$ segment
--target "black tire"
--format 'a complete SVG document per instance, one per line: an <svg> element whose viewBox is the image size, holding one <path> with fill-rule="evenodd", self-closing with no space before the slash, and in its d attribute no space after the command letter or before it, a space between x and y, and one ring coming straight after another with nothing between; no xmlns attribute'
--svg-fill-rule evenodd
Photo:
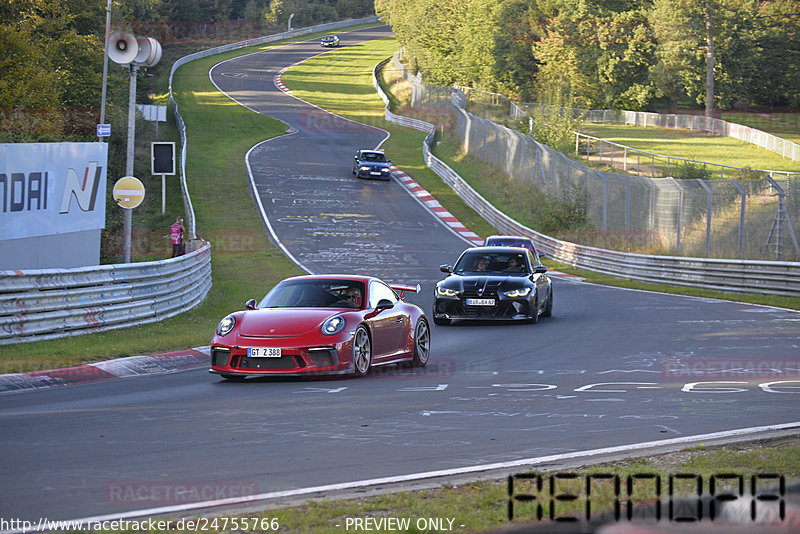
<svg viewBox="0 0 800 534"><path fill-rule="evenodd" d="M371 363L372 354L371 349L371 342L367 328L361 324L357 329L353 339L352 357L353 361L353 374L358 377L363 377L368 373Z"/></svg>
<svg viewBox="0 0 800 534"><path fill-rule="evenodd" d="M538 291L535 291L533 301L533 305L532 316L530 320L529 319L530 324L534 324L538 323L539 318L538 299Z"/></svg>
<svg viewBox="0 0 800 534"><path fill-rule="evenodd" d="M545 309L542 314L543 317L551 317L552 315L553 301L553 291L551 286L548 297L548 300Z"/></svg>
<svg viewBox="0 0 800 534"><path fill-rule="evenodd" d="M424 317L420 317L415 328L414 341L414 350L412 363L414 367L424 367L428 361L430 353L430 329L427 321Z"/></svg>
<svg viewBox="0 0 800 534"><path fill-rule="evenodd" d="M219 374L225 381L239 382L243 381L245 378L245 376L233 374L223 373Z"/></svg>

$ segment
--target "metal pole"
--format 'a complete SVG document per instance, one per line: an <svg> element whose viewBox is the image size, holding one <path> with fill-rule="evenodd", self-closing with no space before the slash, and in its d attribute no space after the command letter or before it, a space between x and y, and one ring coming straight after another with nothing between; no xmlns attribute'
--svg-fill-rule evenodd
<svg viewBox="0 0 800 534"><path fill-rule="evenodd" d="M129 66L130 74L130 78L128 120L127 145L126 168L126 176L134 176L134 150L135 128L135 115L136 109L135 105L137 80L136 78L138 67L136 63L132 62ZM124 237L123 252L123 263L130 263L131 255L132 209L124 209L123 228Z"/></svg>
<svg viewBox="0 0 800 534"><path fill-rule="evenodd" d="M108 43L110 35L110 25L112 0L108 0L107 7L105 31L104 55L101 100L100 123L105 124L105 110L106 104L107 84L108 62ZM98 138L98 141L102 141L104 138Z"/></svg>
<svg viewBox="0 0 800 534"><path fill-rule="evenodd" d="M740 216L739 228L738 245L738 257L742 257L743 241L744 226L746 207L746 193L742 187L734 180L728 180L732 183L739 193L741 197Z"/></svg>
<svg viewBox="0 0 800 534"><path fill-rule="evenodd" d="M163 174L161 175L162 195L162 215L166 214L165 213L166 194L165 183L165 175Z"/></svg>
<svg viewBox="0 0 800 534"><path fill-rule="evenodd" d="M669 178L678 191L678 205L676 221L676 251L680 252L681 244L682 216L683 204L683 188L674 178L670 177Z"/></svg>
<svg viewBox="0 0 800 534"><path fill-rule="evenodd" d="M704 180L698 178L697 181L707 192L707 217L706 232L705 255L707 257L709 257L710 251L710 242L711 224L713 204L713 193L709 186L705 182Z"/></svg>

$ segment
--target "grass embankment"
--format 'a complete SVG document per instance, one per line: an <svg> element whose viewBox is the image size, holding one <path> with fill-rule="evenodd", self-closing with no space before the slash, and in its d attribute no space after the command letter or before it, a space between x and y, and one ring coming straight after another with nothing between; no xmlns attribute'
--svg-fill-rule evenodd
<svg viewBox="0 0 800 534"><path fill-rule="evenodd" d="M613 124L593 124L581 124L580 132L612 142L652 153L742 168L788 171L800 172L800 162L796 162L757 146L731 137L717 136L695 131L632 126ZM718 177L718 170L711 168L711 179ZM641 165L649 165L648 159L643 155ZM731 171L726 177L735 177L735 173Z"/></svg>

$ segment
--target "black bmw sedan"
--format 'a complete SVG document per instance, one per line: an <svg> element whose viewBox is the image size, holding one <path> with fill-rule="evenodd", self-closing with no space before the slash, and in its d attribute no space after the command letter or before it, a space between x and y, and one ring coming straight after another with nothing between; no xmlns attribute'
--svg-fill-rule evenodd
<svg viewBox="0 0 800 534"><path fill-rule="evenodd" d="M433 316L434 324L445 325L454 320L525 320L536 324L540 316L548 317L552 314L553 296L552 284L546 273L547 269L533 252L527 249L514 247L477 247L464 250L454 266L443 265L439 268L450 275L435 285Z"/></svg>

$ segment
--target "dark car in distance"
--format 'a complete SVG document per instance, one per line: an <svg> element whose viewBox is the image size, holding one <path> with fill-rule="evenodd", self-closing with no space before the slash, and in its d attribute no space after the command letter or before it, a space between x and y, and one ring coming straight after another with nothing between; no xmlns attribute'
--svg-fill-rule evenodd
<svg viewBox="0 0 800 534"><path fill-rule="evenodd" d="M504 246L523 247L531 250L538 258L545 257L545 254L537 250L531 238L521 236L501 235L493 235L488 237L484 241L484 246Z"/></svg>
<svg viewBox="0 0 800 534"><path fill-rule="evenodd" d="M340 43L340 40L338 36L334 34L323 37L320 42L321 46L326 47L338 47Z"/></svg>
<svg viewBox="0 0 800 534"><path fill-rule="evenodd" d="M440 271L450 274L434 286L433 320L436 325L447 325L453 320L524 320L536 324L540 316L547 317L552 316L553 296L552 284L546 273L547 269L533 252L526 248L518 247L491 247L471 247L462 253L454 266L442 265Z"/></svg>
<svg viewBox="0 0 800 534"><path fill-rule="evenodd" d="M382 151L374 150L358 150L354 156L352 172L359 178L368 178L386 180L388 181L391 177L391 171L390 167L391 161L387 159L385 155Z"/></svg>

